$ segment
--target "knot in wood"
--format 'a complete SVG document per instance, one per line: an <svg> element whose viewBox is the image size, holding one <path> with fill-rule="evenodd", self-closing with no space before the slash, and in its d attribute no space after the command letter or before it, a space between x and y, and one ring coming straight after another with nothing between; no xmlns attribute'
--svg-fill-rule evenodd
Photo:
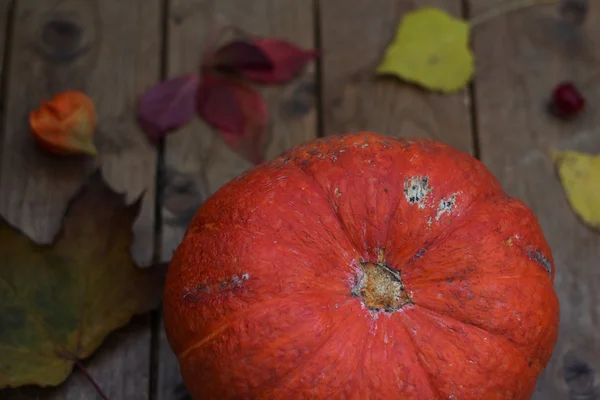
<svg viewBox="0 0 600 400"><path fill-rule="evenodd" d="M66 20L51 20L45 24L42 30L41 37L42 48L46 56L57 62L68 62L78 57L82 52L83 28L74 22Z"/></svg>
<svg viewBox="0 0 600 400"><path fill-rule="evenodd" d="M596 370L586 361L571 354L565 356L563 367L564 378L567 385L572 396L576 396L577 399L596 399L599 394L596 383Z"/></svg>
<svg viewBox="0 0 600 400"><path fill-rule="evenodd" d="M309 114L314 109L315 103L315 92L316 90L314 82L310 81L304 81L292 88L290 92L286 94L285 99L282 103L281 108L282 113L286 118L293 119L301 118Z"/></svg>

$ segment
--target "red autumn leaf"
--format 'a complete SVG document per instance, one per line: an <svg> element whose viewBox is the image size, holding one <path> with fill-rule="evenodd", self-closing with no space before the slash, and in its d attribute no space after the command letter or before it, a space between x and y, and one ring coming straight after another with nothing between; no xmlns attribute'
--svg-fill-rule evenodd
<svg viewBox="0 0 600 400"><path fill-rule="evenodd" d="M258 83L269 84L281 83L289 80L296 76L302 69L305 65L316 57L318 52L314 50L304 50L285 40L269 38L259 38L249 43L261 50L272 63L272 68L238 68L237 72L241 75L249 79Z"/></svg>
<svg viewBox="0 0 600 400"><path fill-rule="evenodd" d="M153 140L158 140L187 123L194 117L196 94L199 80L197 74L186 74L160 83L154 86L144 93L139 102L138 109L138 120L145 133Z"/></svg>
<svg viewBox="0 0 600 400"><path fill-rule="evenodd" d="M273 64L270 58L258 47L253 44L246 41L238 40L226 44L209 57L205 64L206 66L230 71L261 70L269 70L273 69Z"/></svg>
<svg viewBox="0 0 600 400"><path fill-rule="evenodd" d="M232 134L221 130L220 133L230 148L239 155L256 165L262 163L264 160L264 149L266 142L266 127L258 125L250 125L246 134L242 135Z"/></svg>
<svg viewBox="0 0 600 400"><path fill-rule="evenodd" d="M205 72L198 88L197 99L197 112L206 121L217 129L231 149L241 156L256 164L262 163L264 155L264 146L267 132L268 116L267 107L257 91L247 84L234 78Z"/></svg>

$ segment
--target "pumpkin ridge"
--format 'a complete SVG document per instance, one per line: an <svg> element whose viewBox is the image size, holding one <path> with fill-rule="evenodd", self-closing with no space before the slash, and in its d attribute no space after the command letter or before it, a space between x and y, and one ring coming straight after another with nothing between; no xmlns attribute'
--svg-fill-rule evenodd
<svg viewBox="0 0 600 400"><path fill-rule="evenodd" d="M465 215L470 215L467 213L461 214L459 224L454 224L451 228L450 226L440 232L435 236L424 243L424 246L415 246L415 251L414 255L407 260L402 266L402 268L398 265L394 266L399 270L405 270L418 260L427 255L429 248L435 243L442 240L442 242L450 236L456 231L465 227L471 219L466 219ZM465 213L472 206L475 202L474 202L465 208ZM458 219L458 217L454 217L453 220ZM391 247L389 243L386 244ZM408 270L407 273L411 273Z"/></svg>
<svg viewBox="0 0 600 400"><path fill-rule="evenodd" d="M343 318L339 324L331 330L331 334L321 342L318 346L309 356L304 358L301 363L294 367L289 369L283 374L277 378L270 384L271 388L266 391L261 393L261 395L265 396L280 388L279 383L282 382L291 375L299 371L317 356L320 355L321 351L337 334L342 327L344 327L345 323L353 316L354 310L350 309L347 316Z"/></svg>
<svg viewBox="0 0 600 400"><path fill-rule="evenodd" d="M387 223L385 238L385 245L384 249L388 249L390 246L390 241L389 237L391 229L392 223L396 216L399 207L402 201L404 201L401 193L396 195L396 199L393 205L389 219ZM401 138L393 137L396 141L393 146L398 146L398 148L403 150L410 147L415 144L415 140L408 138Z"/></svg>
<svg viewBox="0 0 600 400"><path fill-rule="evenodd" d="M496 197L503 198L507 196L504 192L500 191L500 192L479 193L464 209L459 215L453 217L451 221L458 219L462 220L462 223L449 225L438 233L430 242L429 246L439 240L444 240L453 233L457 231L457 230L466 226L476 218L472 215L472 211L478 203L488 201ZM410 262L414 261L412 258Z"/></svg>
<svg viewBox="0 0 600 400"><path fill-rule="evenodd" d="M459 220L459 224L451 224L441 230L434 236L423 243L423 246L415 246L415 254L401 265L394 265L395 268L404 270L414 262L423 256L434 243L445 240L455 232L468 226L468 224L475 220L471 215L473 209L482 202L488 201L495 198L501 199L510 198L500 187L499 190L487 192L479 192L471 201L459 214L451 218L451 221ZM396 214L397 208L393 212L386 235L386 241L385 250L394 247L390 241L391 222ZM399 205L401 201L396 202Z"/></svg>
<svg viewBox="0 0 600 400"><path fill-rule="evenodd" d="M266 235L264 231L258 230L250 229L244 224L231 225L230 223L212 223L211 221L212 229L218 231L221 229L236 229L244 232L251 235L262 236ZM186 236L190 236L190 240L194 239L197 240L199 236L203 234L202 230L205 224L203 225L199 224L197 225L190 225L187 231ZM278 238L278 242L294 244L288 239ZM352 256L350 251L346 251L348 258L353 260L357 257ZM347 236L347 233L343 226L340 223L340 228L344 235ZM321 287L325 288L329 288L331 286L326 284ZM348 240L349 244L353 245L349 238ZM328 233L331 234L331 230L327 230ZM352 250L356 253L356 249L352 248Z"/></svg>
<svg viewBox="0 0 600 400"><path fill-rule="evenodd" d="M454 233L461 229L464 229L468 227L470 223L477 221L476 216L472 216L471 212L478 203L492 199L497 196L501 199L503 199L507 197L504 192L491 192L486 194L482 193L473 199L471 203L465 207L461 214L452 218L452 221L459 219L459 224L453 224L440 231L436 236L425 242L425 246L414 246L419 248L410 259L404 263L401 269L404 270L418 260L427 255L427 250L435 243L439 244L442 243L450 237ZM427 278L421 277L423 279L417 279L422 282L434 282L435 280L428 281ZM409 274L410 274L410 271L405 271ZM409 278L412 282L413 278Z"/></svg>
<svg viewBox="0 0 600 400"><path fill-rule="evenodd" d="M522 256L535 264L538 268L542 268L552 282L555 268L552 255L546 256L540 250L529 244L520 242L512 243L522 251ZM460 224L455 225L452 229L447 229L428 242L426 247L420 250L416 254L431 247L435 243L439 245L450 239L453 234L461 229L469 229L471 224L479 222L478 215L472 216L467 213L460 216L462 220ZM488 204L491 207L500 207L514 204L519 205L524 204L519 201L515 203L515 199L510 197L504 192L497 193L485 196L477 197L469 206L465 208L465 212L469 211L469 208L482 201L493 202ZM420 276L415 278L409 277L411 286L415 282L424 283L426 282L431 283L445 279L439 278L429 280L427 277ZM422 257L426 257L428 251L424 251L418 258L414 256L405 264L403 269L417 261ZM476 274L469 275L469 277L490 277L490 275ZM531 275L528 273L524 273L517 276L523 277ZM493 275L495 280L502 276Z"/></svg>
<svg viewBox="0 0 600 400"><path fill-rule="evenodd" d="M411 344L413 349L415 349L416 355L415 359L424 376L426 377L429 388L431 392L435 394L437 399L442 399L443 395L437 387L433 384L432 375L429 369L425 368L425 365L423 364L422 355L420 348L412 337L410 332L401 319L397 319L397 323L399 324L405 335L404 335Z"/></svg>
<svg viewBox="0 0 600 400"><path fill-rule="evenodd" d="M479 273L475 273L477 274L468 275L468 279L475 278L487 278L491 277L495 280L519 280L525 277L529 277L533 278L537 276L533 274L507 275L491 276L487 274ZM440 278L428 279L411 279L410 285L412 289L416 286L426 285L432 283L440 282L445 281L449 278L446 277L438 277Z"/></svg>
<svg viewBox="0 0 600 400"><path fill-rule="evenodd" d="M343 220L338 211L335 210L334 204L324 187L319 183L314 174L306 170L300 165L297 152L302 152L302 146L297 146L297 149L293 149L285 153L285 156L293 161L293 165L309 177L309 178L319 190L320 193L327 203L339 222L341 228L345 233L354 250L357 251L361 246L353 240L352 236L347 230ZM372 144L369 139L375 137L375 139L391 139L396 141L392 144L388 144L389 148L386 147L387 151L397 146L398 149L404 149L427 139L396 138L384 136L361 131L360 133L365 134L363 141L366 144ZM337 136L340 138L322 138L315 140L313 146L303 150L311 156L309 160L315 157L313 151L319 147L315 144L337 140L341 144L348 138L352 138L355 134L348 133ZM387 243L391 223L401 201L401 196L396 196L397 198L392 209L392 216L381 230L385 232L385 241L382 243ZM366 242L364 246L368 249L368 245Z"/></svg>
<svg viewBox="0 0 600 400"><path fill-rule="evenodd" d="M248 307L225 316L215 323L215 327L210 327L208 330L212 331L208 335L204 335L201 339L194 341L183 350L176 355L178 359L183 359L193 350L209 344L214 340L218 339L219 335L228 329L236 326L231 321L240 322L245 321L249 316L258 311L264 310L265 305L277 305L284 301L286 301L293 297L304 299L308 292L304 292L297 295L289 296L282 298L271 299L270 301L262 301ZM345 302L338 302L338 305L341 307L352 299L348 298ZM339 295L340 291L330 291L334 294ZM325 293L328 291L319 290L319 294Z"/></svg>
<svg viewBox="0 0 600 400"><path fill-rule="evenodd" d="M385 238L385 245L383 254L384 252L385 254L385 250L390 248L390 234L392 223L393 222L395 218L402 198L401 195L396 196L397 200L395 202L387 224Z"/></svg>
<svg viewBox="0 0 600 400"><path fill-rule="evenodd" d="M421 306L421 310L417 311L417 318L409 318L413 323L422 324L430 322L441 328L444 327L446 332L453 332L447 321L450 321L459 326L463 325L468 328L485 333L485 336L491 336L494 340L498 340L498 345L503 344L513 349L521 355L524 349L528 349L526 344L521 345L507 337L506 338L474 325L452 317L447 315L443 315L437 312ZM524 351L527 356L523 358L533 361L537 365L543 365L537 351ZM427 362L428 358L422 351L422 345L419 345L410 337L414 348L420 361L422 356L423 361ZM464 352L465 356L472 352L472 347L466 347L459 345L460 341L452 341L454 348ZM521 386L516 393L511 393L521 395L528 390ZM516 399L529 399L529 397L512 397ZM521 368L525 368L525 363L518 364ZM485 393L489 393L490 388L488 386ZM512 378L518 378L516 373ZM442 396L438 398L446 398ZM436 389L439 386L435 385Z"/></svg>
<svg viewBox="0 0 600 400"><path fill-rule="evenodd" d="M365 365L365 361L367 356L367 349L369 349L373 341L374 335L370 333L372 329L377 329L378 320L374 320L369 326L366 332L366 336L363 342L362 351L359 352L357 358L354 368L354 371L361 371L361 367Z"/></svg>
<svg viewBox="0 0 600 400"><path fill-rule="evenodd" d="M333 286L327 282L321 283L313 280L311 284L313 289L314 289L319 293L325 293L338 294L342 293L342 289L334 290L330 290ZM252 230L243 225L239 225L234 228L251 235L263 236L266 234L259 230ZM195 228L197 229L187 234L193 239L198 240L202 233L200 230L202 228ZM348 252L347 256L349 260L353 260L353 264L346 265L348 274L353 273L354 261L354 257ZM286 244L295 244L288 239L278 238L278 242ZM303 268L301 270L311 271L318 273L318 269ZM272 275L267 275L262 278L270 278ZM220 225L225 228L232 226ZM181 298L186 295L190 293L184 293ZM304 252L298 252L298 254L302 254ZM221 283L220 282L212 283L213 284Z"/></svg>
<svg viewBox="0 0 600 400"><path fill-rule="evenodd" d="M313 175L300 166L295 163L294 162L294 166L308 177L311 182L312 182L328 205L330 210L335 216L339 223L341 229L346 236L349 242L353 247L352 251L358 252L359 247L354 241L349 233L346 228L340 215L334 208L329 197L324 189Z"/></svg>
<svg viewBox="0 0 600 400"><path fill-rule="evenodd" d="M216 321L214 327L206 328L212 332L198 340L195 340L183 350L176 354L178 359L183 359L189 354L191 350L210 344L213 340L218 339L218 335L213 333L222 333L228 329L234 327L235 325L227 321L234 321L238 322L245 321L249 315L258 311L264 311L265 305L277 305L292 298L304 299L308 293L308 295L313 294L310 292L302 292L302 293L291 295L284 298L279 298L258 302L243 309L227 315ZM339 295L343 293L339 291L318 290L318 294L329 293ZM337 302L338 306L341 307L353 299L349 298L344 302ZM211 340L205 340L209 338Z"/></svg>
<svg viewBox="0 0 600 400"><path fill-rule="evenodd" d="M484 327L467 320L463 320L449 314L442 314L435 310L429 307L419 303L415 303L415 308L422 310L421 315L427 315L429 314L436 318L442 319L446 318L454 321L460 324L467 325L482 331L501 340L505 340L513 344L518 347L527 347L527 343L520 343L511 338L507 336L501 336L507 332L497 332L489 330Z"/></svg>

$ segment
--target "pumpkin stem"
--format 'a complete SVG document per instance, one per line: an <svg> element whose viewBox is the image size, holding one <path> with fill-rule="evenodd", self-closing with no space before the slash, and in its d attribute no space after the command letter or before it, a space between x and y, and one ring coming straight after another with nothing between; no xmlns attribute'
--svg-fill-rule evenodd
<svg viewBox="0 0 600 400"><path fill-rule="evenodd" d="M353 295L361 298L369 309L376 311L382 310L391 313L401 308L407 304L413 304L406 291L399 272L391 269L382 263L373 263L361 262L362 276L356 285L352 290Z"/></svg>

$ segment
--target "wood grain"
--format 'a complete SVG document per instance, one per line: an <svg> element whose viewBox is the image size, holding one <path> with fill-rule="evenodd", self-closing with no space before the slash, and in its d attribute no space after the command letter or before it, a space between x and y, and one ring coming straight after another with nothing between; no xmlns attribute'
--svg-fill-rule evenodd
<svg viewBox="0 0 600 400"><path fill-rule="evenodd" d="M98 351L88 360L83 363L86 369L109 399L114 400L149 400L150 348L151 332L149 328L149 315L137 316L124 328L112 333ZM0 400L81 400L100 399L92 384L86 378L80 370L75 370L68 380L56 388L25 387L0 391Z"/></svg>
<svg viewBox="0 0 600 400"><path fill-rule="evenodd" d="M124 3L113 0L23 0L16 2L5 93L5 120L0 133L0 215L41 243L50 243L60 230L63 214L70 200L97 168L101 168L103 177L113 190L124 193L128 204L141 200L141 211L133 230L137 238L131 250L139 264L149 264L153 251L153 219L156 152L143 137L135 122L135 105L141 90L158 80L160 64L160 0L137 0ZM100 117L96 143L101 154L98 160L52 157L40 151L29 136L27 118L29 111L37 107L43 99L65 89L77 89L87 92L94 100ZM149 399L151 330L149 317L135 318L133 323L111 335L105 344L85 363L86 367L111 400ZM97 398L94 389L81 372L76 371L58 388L20 388L0 392L1 399L42 399L79 400ZM4 13L7 0L0 0L0 12Z"/></svg>
<svg viewBox="0 0 600 400"><path fill-rule="evenodd" d="M370 0L320 0L320 21L321 41L323 49L322 70L323 122L324 133L328 135L360 130L368 130L395 136L426 137L442 141L468 152L472 152L473 146L470 124L468 94L466 90L453 95L444 95L427 92L394 78L375 77L375 70L383 56L386 48L393 38L403 13L414 8L415 2L407 0L379 0L376 6ZM461 0L456 0L418 1L418 7L429 5L442 8L456 16L461 16Z"/></svg>
<svg viewBox="0 0 600 400"><path fill-rule="evenodd" d="M67 204L94 170L101 168L103 176L112 189L125 195L128 205L142 199L140 214L134 226L135 240L132 246L132 255L139 265L150 265L153 253L156 152L143 135L136 122L135 109L138 96L146 87L159 80L161 31L160 18L160 0L136 0L124 2L117 0L25 0L16 2L16 8L6 93L6 117L2 131L0 161L0 215L39 244L51 243L59 231ZM100 153L97 160L84 157L59 158L40 151L28 133L28 113L39 106L42 101L67 88L85 91L96 103L99 120L95 141Z"/></svg>
<svg viewBox="0 0 600 400"><path fill-rule="evenodd" d="M0 0L0 76L2 76L3 69L4 65L4 60L6 40L7 36L11 33L8 31L10 12L13 6L13 0Z"/></svg>
<svg viewBox="0 0 600 400"><path fill-rule="evenodd" d="M156 392L154 398L158 400L184 400L187 393L181 377L179 366L177 358L169 345L163 323L163 319L161 317L159 330L158 335L158 347L153 351L156 351L158 362L157 377Z"/></svg>
<svg viewBox="0 0 600 400"><path fill-rule="evenodd" d="M304 48L314 48L314 25L312 4L308 1L286 0L258 0L250 1L228 0L170 0L168 71L169 77L197 70L201 51L214 40L217 24L227 22L244 31L258 35L267 35L287 39ZM225 183L252 165L232 152L215 132L201 120L197 119L166 140L164 192L161 259L167 262L180 241L193 214L206 197L215 191ZM269 107L270 119L266 159L272 158L292 146L303 142L316 136L315 81L314 66L310 65L303 74L290 82L276 87L260 88Z"/></svg>
<svg viewBox="0 0 600 400"><path fill-rule="evenodd" d="M534 400L599 399L600 343L600 270L597 263L600 258L600 235L586 228L570 209L552 164L546 153L548 149L573 149L590 152L600 152L600 113L596 112L600 99L600 9L591 7L586 25L577 29L562 21L553 6L531 8L500 17L474 28L474 45L477 61L477 77L475 83L478 134L481 147L481 158L499 179L510 194L524 200L536 213L552 249L556 268L555 286L561 305L561 323L559 339L550 364L538 382ZM573 80L587 98L588 110L578 118L569 122L558 121L545 111L553 87L562 80ZM472 15L480 15L495 4L496 0L470 0Z"/></svg>

